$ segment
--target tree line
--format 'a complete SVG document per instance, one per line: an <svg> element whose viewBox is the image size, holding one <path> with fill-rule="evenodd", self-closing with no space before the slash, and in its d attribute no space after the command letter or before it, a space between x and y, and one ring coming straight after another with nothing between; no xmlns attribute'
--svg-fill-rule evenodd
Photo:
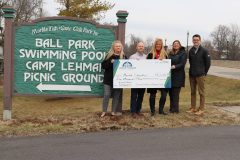
<svg viewBox="0 0 240 160"><path fill-rule="evenodd" d="M240 60L240 30L239 25L235 24L231 24L229 25L218 25L210 34L210 38L211 36L212 40L207 40L203 42L203 44L210 52L213 59L221 59L236 60Z"/></svg>
<svg viewBox="0 0 240 160"><path fill-rule="evenodd" d="M240 27L236 24L233 24L229 25L218 25L210 34L210 36L211 40L203 40L201 45L208 49L212 59L217 59L236 60L240 60ZM152 37L145 40L135 35L131 34L129 42L125 45L125 50L124 50L127 56L129 56L134 53L136 52L136 47L137 43L141 41L144 42L144 43L146 47L146 51L145 49L146 54L150 52L152 45L153 41ZM189 48L190 49L191 48L191 44ZM172 46L168 47L171 48L171 47Z"/></svg>
<svg viewBox="0 0 240 160"><path fill-rule="evenodd" d="M240 60L240 30L238 24L233 24L229 25L219 25L210 33L211 40L204 40L201 44L208 49L213 59L221 59L236 60ZM61 16L68 16L82 18L90 20L98 21L104 18L106 12L114 7L113 3L102 0L54 0L61 5L58 15ZM0 10L4 5L8 4L13 5L16 11L16 15L14 19L15 23L28 22L34 19L42 17L48 16L47 11L43 10L44 1L40 0L2 0L0 3ZM144 40L136 36L131 34L130 41L125 47L125 51L127 55L133 53L134 53L137 42ZM145 42L146 52L150 51L153 40L152 38L148 38ZM2 16L3 12L0 12L0 16Z"/></svg>
<svg viewBox="0 0 240 160"><path fill-rule="evenodd" d="M59 3L61 7L58 14L60 16L68 16L82 18L90 20L98 21L104 18L105 12L113 8L115 5L111 3L106 1L100 0L54 0ZM15 20L14 18L15 23L28 22L35 19L48 16L47 10L44 10L43 7L44 4L43 0L1 0L0 3L0 11L4 5L9 5L13 6L16 12L15 15ZM2 16L2 11L0 14L1 18Z"/></svg>

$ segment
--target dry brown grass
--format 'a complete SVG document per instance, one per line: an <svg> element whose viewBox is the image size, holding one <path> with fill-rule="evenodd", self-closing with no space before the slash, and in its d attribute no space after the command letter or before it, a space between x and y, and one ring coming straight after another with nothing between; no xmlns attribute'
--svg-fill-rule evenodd
<svg viewBox="0 0 240 160"><path fill-rule="evenodd" d="M189 126L216 125L236 125L240 124L239 115L233 116L221 111L214 107L211 106L215 105L222 106L226 104L229 105L233 105L240 104L240 96L239 92L240 88L240 81L221 78L213 76L208 76L206 80L207 105L206 114L201 117L185 113L190 104L190 96L188 78L186 82L186 87L182 89L180 105L180 114L171 114L167 116L163 116L157 115L154 117L149 116L148 94L145 94L143 105L143 109L144 117L135 119L131 117L129 112L130 100L130 90L124 90L124 97L123 106L124 112L123 116L115 118L110 116L99 118L101 111L102 98L67 98L58 100L54 99L47 99L44 97L14 97L13 104L13 120L5 122L0 120L0 136L19 136L34 135L49 134L70 133L93 132L98 131L121 130L153 128L167 128ZM165 110L169 110L169 100L167 100ZM2 102L2 86L0 89L0 98ZM2 103L0 103L0 113L2 113ZM157 102L159 99L159 94L157 97ZM2 114L0 114L0 119L2 119Z"/></svg>
<svg viewBox="0 0 240 160"><path fill-rule="evenodd" d="M213 60L211 61L212 65L216 66L225 67L232 68L236 68L240 69L240 61L236 61L224 60Z"/></svg>
<svg viewBox="0 0 240 160"><path fill-rule="evenodd" d="M209 107L205 115L199 117L194 115L183 112L180 114L171 114L167 116L163 116L157 115L153 117L149 116L148 112L144 111L144 116L136 119L131 118L131 116L127 113L120 117L115 117L107 116L103 118L99 118L99 113L89 113L79 116L66 117L62 118L53 116L51 117L32 117L17 119L10 121L4 122L0 120L0 136L23 136L47 134L71 133L92 132L103 131L122 130L126 130L137 129L135 130L154 128L169 128L184 127L195 126L218 125L239 125L239 117L234 117L220 111L214 108Z"/></svg>

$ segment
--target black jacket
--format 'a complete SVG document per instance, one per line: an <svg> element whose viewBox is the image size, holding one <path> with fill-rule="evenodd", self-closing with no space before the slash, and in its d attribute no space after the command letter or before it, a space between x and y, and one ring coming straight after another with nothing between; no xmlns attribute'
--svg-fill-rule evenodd
<svg viewBox="0 0 240 160"><path fill-rule="evenodd" d="M184 87L185 85L185 66L187 59L187 54L184 47L183 47L175 54L169 54L169 59L171 59L171 65L175 65L175 69L172 69L171 71L171 75L172 87Z"/></svg>
<svg viewBox="0 0 240 160"><path fill-rule="evenodd" d="M209 54L207 50L201 46L199 46L199 47L196 54L195 52L196 48L194 47L191 48L189 52L189 62L190 64L189 75L193 77L197 77L205 75L207 75L207 73L210 67L211 63L210 55Z"/></svg>
<svg viewBox="0 0 240 160"><path fill-rule="evenodd" d="M108 85L113 86L113 63L111 63L111 60L114 59L118 59L121 57L117 55L115 55L113 54L110 58L106 60L105 58L102 63L101 62L102 67L104 70L104 78L103 83ZM125 55L124 58L125 59L126 59Z"/></svg>

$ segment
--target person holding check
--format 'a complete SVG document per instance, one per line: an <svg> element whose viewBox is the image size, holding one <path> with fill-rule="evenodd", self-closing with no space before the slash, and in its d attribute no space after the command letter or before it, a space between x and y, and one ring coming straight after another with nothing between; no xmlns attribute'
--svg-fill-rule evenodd
<svg viewBox="0 0 240 160"><path fill-rule="evenodd" d="M143 98L144 96L145 88L132 88L131 91L131 97L130 108L133 119L134 118L138 117L136 116L141 116L140 110L141 112ZM143 59L145 60L146 59L146 55L144 53L144 44L143 42L139 42L136 47L137 51L136 53L130 56L130 59L139 60L143 60Z"/></svg>
<svg viewBox="0 0 240 160"><path fill-rule="evenodd" d="M104 87L104 94L102 106L102 111L101 117L104 117L106 114L108 107L110 97L112 96L112 116L119 115L121 115L121 113L117 113L117 108L119 104L120 97L121 95L122 89L117 88L113 88L113 64L115 59L126 59L126 57L124 54L123 50L123 46L121 42L119 41L114 41L111 48L105 58L102 63L102 67L104 70L104 81L103 79Z"/></svg>
<svg viewBox="0 0 240 160"><path fill-rule="evenodd" d="M173 46L172 50L169 54L169 57L167 58L171 59L171 73L172 87L173 88L169 89L170 101L170 113L179 113L179 97L181 89L181 87L184 87L185 85L185 66L187 59L187 54L184 47L182 47L180 42L179 40L175 40L172 45Z"/></svg>
<svg viewBox="0 0 240 160"><path fill-rule="evenodd" d="M150 106L151 116L154 116L155 114L155 102L157 90L160 90L161 94L161 96L159 102L159 114L166 115L167 115L164 111L164 106L165 104L168 91L168 89L166 88L148 88L147 91L147 93L150 93L149 102ZM167 54L163 46L163 40L159 38L158 38L155 40L150 53L147 55L147 59L157 59L162 60L167 58ZM162 68L158 68L156 69L160 69Z"/></svg>

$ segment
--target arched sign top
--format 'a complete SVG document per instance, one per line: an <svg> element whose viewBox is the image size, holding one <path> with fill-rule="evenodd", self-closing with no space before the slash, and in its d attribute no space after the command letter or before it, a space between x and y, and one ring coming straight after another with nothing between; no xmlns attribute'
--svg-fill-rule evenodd
<svg viewBox="0 0 240 160"><path fill-rule="evenodd" d="M25 22L17 24L17 26L28 25L35 25L33 24L46 21L59 20L68 20L82 22L89 23L96 26L98 28L107 28L112 29L118 27L114 25L105 25L98 23L94 21L84 19L80 18L73 17L59 16L54 16L52 17L48 17L40 18L33 20L30 22Z"/></svg>

